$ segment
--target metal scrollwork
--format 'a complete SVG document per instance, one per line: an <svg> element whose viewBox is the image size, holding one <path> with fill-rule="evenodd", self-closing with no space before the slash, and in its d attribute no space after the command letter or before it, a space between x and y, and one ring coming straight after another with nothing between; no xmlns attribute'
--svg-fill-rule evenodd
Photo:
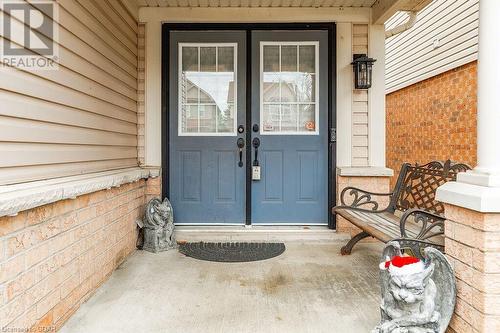
<svg viewBox="0 0 500 333"><path fill-rule="evenodd" d="M378 193L366 191L353 187L347 187L342 190L340 197L341 205L339 207L348 207L352 209L371 212L383 212L388 208L379 209L379 203L372 196L387 196L391 197L392 193Z"/></svg>
<svg viewBox="0 0 500 333"><path fill-rule="evenodd" d="M405 214L401 217L400 226L401 236L404 238L409 238L407 231L407 224L411 220L415 224L420 226L420 230L418 234L415 238L419 240L428 240L436 236L444 234L444 223L445 219L440 215L429 212L419 209L412 209L405 212Z"/></svg>
<svg viewBox="0 0 500 333"><path fill-rule="evenodd" d="M435 200L436 189L440 186L449 181L455 181L458 173L470 170L468 165L460 163L454 163L449 160L444 162L438 161L433 161L424 165L414 164L416 165L406 164L404 167L405 173L399 181L399 189L395 199L395 208L401 211L405 211L416 207L439 214L444 214L444 206L439 202Z"/></svg>

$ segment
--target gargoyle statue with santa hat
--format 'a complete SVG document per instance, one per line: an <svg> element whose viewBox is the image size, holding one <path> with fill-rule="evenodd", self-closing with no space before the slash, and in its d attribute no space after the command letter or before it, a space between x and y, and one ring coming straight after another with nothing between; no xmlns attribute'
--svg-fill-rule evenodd
<svg viewBox="0 0 500 333"><path fill-rule="evenodd" d="M425 248L423 259L402 254L399 243L390 241L384 249L383 261L380 265L382 299L381 304L381 323L371 333L443 333L447 328L455 307L456 288L454 275L451 266L445 257L439 250L429 247Z"/></svg>

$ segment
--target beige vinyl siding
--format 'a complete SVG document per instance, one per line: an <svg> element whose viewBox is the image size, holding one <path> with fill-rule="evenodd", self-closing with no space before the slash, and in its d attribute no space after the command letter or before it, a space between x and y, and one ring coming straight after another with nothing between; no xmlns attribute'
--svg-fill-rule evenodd
<svg viewBox="0 0 500 333"><path fill-rule="evenodd" d="M359 90L353 89L352 98L352 166L369 166L368 145L368 90ZM353 37L352 38L352 54L368 54L368 25L364 24L354 24L352 28Z"/></svg>
<svg viewBox="0 0 500 333"><path fill-rule="evenodd" d="M145 24L139 24L138 37L138 123L137 127L138 135L138 159L140 164L143 165L145 162L144 132L145 128L144 124L145 120Z"/></svg>
<svg viewBox="0 0 500 333"><path fill-rule="evenodd" d="M59 69L32 71L11 67L1 68L0 93L0 155L0 184L9 184L137 166L137 129L138 27L136 21L119 0L59 0L59 16L58 20L59 32ZM22 23L14 19L13 29L23 29ZM1 11L2 21L7 14ZM20 46L22 41L12 40ZM33 1L32 6L37 8L37 4Z"/></svg>
<svg viewBox="0 0 500 333"><path fill-rule="evenodd" d="M386 40L386 92L389 93L462 65L477 59L478 27L478 11L479 7L478 0L435 0L420 12L415 26L410 30ZM408 14L399 12L386 22L387 29L393 27L406 20ZM434 46L435 42L439 43L438 47Z"/></svg>

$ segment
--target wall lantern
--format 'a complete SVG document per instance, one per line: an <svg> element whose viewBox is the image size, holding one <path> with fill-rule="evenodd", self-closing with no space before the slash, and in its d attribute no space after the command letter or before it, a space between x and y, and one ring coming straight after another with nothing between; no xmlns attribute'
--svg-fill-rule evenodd
<svg viewBox="0 0 500 333"><path fill-rule="evenodd" d="M355 74L355 89L367 89L371 87L372 83L372 68L373 64L376 60L372 58L367 57L366 54L354 54L352 63Z"/></svg>

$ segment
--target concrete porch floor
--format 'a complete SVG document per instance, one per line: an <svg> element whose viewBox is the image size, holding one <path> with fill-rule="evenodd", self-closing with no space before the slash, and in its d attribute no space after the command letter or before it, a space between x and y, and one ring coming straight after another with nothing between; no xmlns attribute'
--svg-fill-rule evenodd
<svg viewBox="0 0 500 333"><path fill-rule="evenodd" d="M287 249L282 256L268 260L250 263L216 263L200 261L184 256L176 251L154 254L138 250L113 273L111 277L73 316L60 331L64 333L89 332L162 332L166 333L189 332L228 332L232 333L249 332L255 333L266 332L323 332L356 333L368 332L379 322L379 308L378 265L382 247L381 243L359 243L351 256L340 256L339 251L344 242L325 243L286 243Z"/></svg>

